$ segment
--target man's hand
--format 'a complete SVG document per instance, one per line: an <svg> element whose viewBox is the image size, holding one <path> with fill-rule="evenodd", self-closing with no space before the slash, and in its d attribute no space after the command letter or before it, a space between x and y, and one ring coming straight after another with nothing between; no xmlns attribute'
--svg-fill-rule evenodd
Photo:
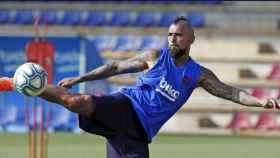
<svg viewBox="0 0 280 158"><path fill-rule="evenodd" d="M273 98L269 98L268 100L267 98L266 104L265 102L264 108L269 109L280 109L280 105L279 100Z"/></svg>
<svg viewBox="0 0 280 158"><path fill-rule="evenodd" d="M66 78L62 80L57 84L60 86L66 88L70 88L75 85L79 83L79 78L77 77L69 77L71 78Z"/></svg>

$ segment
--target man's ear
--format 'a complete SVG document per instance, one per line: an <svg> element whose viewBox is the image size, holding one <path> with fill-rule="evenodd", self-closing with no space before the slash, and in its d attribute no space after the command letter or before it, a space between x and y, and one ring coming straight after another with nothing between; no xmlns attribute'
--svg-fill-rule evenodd
<svg viewBox="0 0 280 158"><path fill-rule="evenodd" d="M193 44L193 43L195 40L195 36L193 36L189 39L191 44Z"/></svg>
<svg viewBox="0 0 280 158"><path fill-rule="evenodd" d="M193 29L191 29L191 34L190 34L192 38L190 42L191 42L191 45L195 40L195 34Z"/></svg>
<svg viewBox="0 0 280 158"><path fill-rule="evenodd" d="M194 35L191 41L192 44L195 40L195 37Z"/></svg>

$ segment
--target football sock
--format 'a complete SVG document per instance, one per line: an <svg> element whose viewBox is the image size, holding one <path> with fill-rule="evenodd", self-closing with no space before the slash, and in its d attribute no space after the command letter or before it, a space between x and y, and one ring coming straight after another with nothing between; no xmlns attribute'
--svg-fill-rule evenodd
<svg viewBox="0 0 280 158"><path fill-rule="evenodd" d="M3 77L1 78L0 79L0 91L12 91L13 89L13 83L12 78Z"/></svg>

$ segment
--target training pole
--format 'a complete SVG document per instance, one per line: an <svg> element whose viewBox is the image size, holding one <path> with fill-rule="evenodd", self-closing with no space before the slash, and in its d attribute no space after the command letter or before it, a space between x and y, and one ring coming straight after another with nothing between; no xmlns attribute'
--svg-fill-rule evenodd
<svg viewBox="0 0 280 158"><path fill-rule="evenodd" d="M45 150L45 146L44 133L45 133L44 126L44 111L45 107L44 103L45 103L41 98L41 103L40 114L41 118L40 119L40 158L44 158L45 156L45 152L44 148Z"/></svg>
<svg viewBox="0 0 280 158"><path fill-rule="evenodd" d="M40 17L36 17L34 25L35 36L35 40L31 42L28 43L26 47L26 51L27 61L29 62L33 62L39 64L47 71L48 75L48 84L54 83L53 82L53 74L54 52L54 45L50 42L46 41L45 37L48 31L47 25L45 22L45 32L44 36L40 37L39 31L39 27ZM48 128L50 124L50 113L51 111L48 103L43 100L36 97L35 96L36 103L36 107L40 106L40 113L39 111L40 117L40 122L35 122L37 121L37 108L33 108L33 112L34 118L36 121L32 122L34 123L33 128L33 142L31 137L27 139L30 140L31 151L30 149L28 150L32 152L31 157L32 158L36 158L37 146L36 134L37 132L37 123L39 123L40 135L40 158L47 158L48 134ZM38 98L40 101L39 103L37 100Z"/></svg>
<svg viewBox="0 0 280 158"><path fill-rule="evenodd" d="M33 158L35 158L37 157L37 110L38 100L39 99L35 98L34 97L32 107L33 111L32 109L33 113L33 154L32 152Z"/></svg>
<svg viewBox="0 0 280 158"><path fill-rule="evenodd" d="M24 100L25 116L25 122L28 132L28 158L32 158L33 149L32 136L31 128L30 123L30 116L29 118L30 113L29 102L29 98L25 96L24 95Z"/></svg>

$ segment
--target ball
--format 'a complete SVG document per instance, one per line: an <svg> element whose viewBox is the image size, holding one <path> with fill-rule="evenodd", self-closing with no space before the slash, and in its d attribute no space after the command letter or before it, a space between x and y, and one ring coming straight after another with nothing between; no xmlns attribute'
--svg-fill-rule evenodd
<svg viewBox="0 0 280 158"><path fill-rule="evenodd" d="M25 63L17 68L13 78L13 83L15 90L16 90L21 93L28 96L37 96L41 94L45 89L47 85L47 73L45 69L41 66L39 64L33 63Z"/></svg>

